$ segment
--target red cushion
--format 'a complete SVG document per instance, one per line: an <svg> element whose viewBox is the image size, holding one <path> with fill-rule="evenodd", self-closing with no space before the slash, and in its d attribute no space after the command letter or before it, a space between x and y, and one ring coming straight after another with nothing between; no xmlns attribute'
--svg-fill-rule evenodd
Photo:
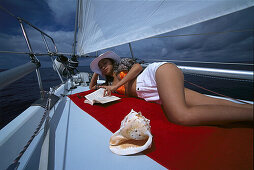
<svg viewBox="0 0 254 170"><path fill-rule="evenodd" d="M115 102L102 105L100 104L96 104L92 106L84 103L84 98L78 98L76 93L69 96L74 103L93 117L113 133L119 129L122 119L133 109L138 112L141 111L144 116L150 120L151 130L153 137L153 143L151 148L143 152L145 154L159 163L169 169L226 169L235 170L244 169L253 169L253 128L235 128L229 129L214 127L203 126L197 127L189 127L177 125L169 122L164 114L160 105L155 103L150 103L141 99L126 97L122 95L113 94L116 96L121 97L120 101ZM92 92L92 91L81 92L83 93L78 93L81 97Z"/></svg>

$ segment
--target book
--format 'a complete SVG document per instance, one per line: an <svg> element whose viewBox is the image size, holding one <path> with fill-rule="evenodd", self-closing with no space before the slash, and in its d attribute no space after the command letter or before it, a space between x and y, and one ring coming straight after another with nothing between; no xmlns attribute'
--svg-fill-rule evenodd
<svg viewBox="0 0 254 170"><path fill-rule="evenodd" d="M92 93L89 94L85 96L86 100L85 99L84 103L89 103L87 104L93 105L95 103L99 103L103 104L115 101L120 99L121 98L111 95L113 96L104 96L104 93L105 89L101 88L97 90Z"/></svg>

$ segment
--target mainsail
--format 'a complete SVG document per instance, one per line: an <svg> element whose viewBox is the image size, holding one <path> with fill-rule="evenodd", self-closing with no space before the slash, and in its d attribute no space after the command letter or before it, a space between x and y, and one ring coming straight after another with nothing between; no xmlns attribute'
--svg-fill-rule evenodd
<svg viewBox="0 0 254 170"><path fill-rule="evenodd" d="M79 0L79 4L77 46L78 54L82 55L104 49L143 39L172 31L189 26L238 11L249 7L254 6L254 0Z"/></svg>

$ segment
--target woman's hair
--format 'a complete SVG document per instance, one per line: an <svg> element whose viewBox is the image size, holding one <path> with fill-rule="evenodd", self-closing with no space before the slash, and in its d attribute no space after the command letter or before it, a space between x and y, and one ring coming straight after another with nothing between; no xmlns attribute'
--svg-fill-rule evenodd
<svg viewBox="0 0 254 170"><path fill-rule="evenodd" d="M113 66L113 71L117 74L121 72L122 71L129 71L136 62L135 60L128 58L122 58L119 63L115 62L113 59L107 58L108 59L112 62ZM106 84L109 85L113 82L113 77L109 76L106 76Z"/></svg>
<svg viewBox="0 0 254 170"><path fill-rule="evenodd" d="M116 67L114 71L116 72L116 74L120 73L122 71L129 71L136 62L135 60L128 58L122 58L119 63L117 67Z"/></svg>
<svg viewBox="0 0 254 170"><path fill-rule="evenodd" d="M106 75L105 74L105 78L106 80L105 85L108 85L113 82L113 77ZM113 66L114 69L116 67L114 66L118 64L115 62L116 61L110 58L105 58L109 60L110 60Z"/></svg>

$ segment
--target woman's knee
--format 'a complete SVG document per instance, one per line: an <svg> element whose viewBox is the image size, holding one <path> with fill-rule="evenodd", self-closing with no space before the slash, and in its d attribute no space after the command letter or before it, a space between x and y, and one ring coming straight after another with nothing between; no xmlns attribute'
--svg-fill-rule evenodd
<svg viewBox="0 0 254 170"><path fill-rule="evenodd" d="M187 107L185 108L178 109L174 109L168 110L164 109L164 111L166 114L169 121L175 124L187 126L194 125L194 120L188 108Z"/></svg>

